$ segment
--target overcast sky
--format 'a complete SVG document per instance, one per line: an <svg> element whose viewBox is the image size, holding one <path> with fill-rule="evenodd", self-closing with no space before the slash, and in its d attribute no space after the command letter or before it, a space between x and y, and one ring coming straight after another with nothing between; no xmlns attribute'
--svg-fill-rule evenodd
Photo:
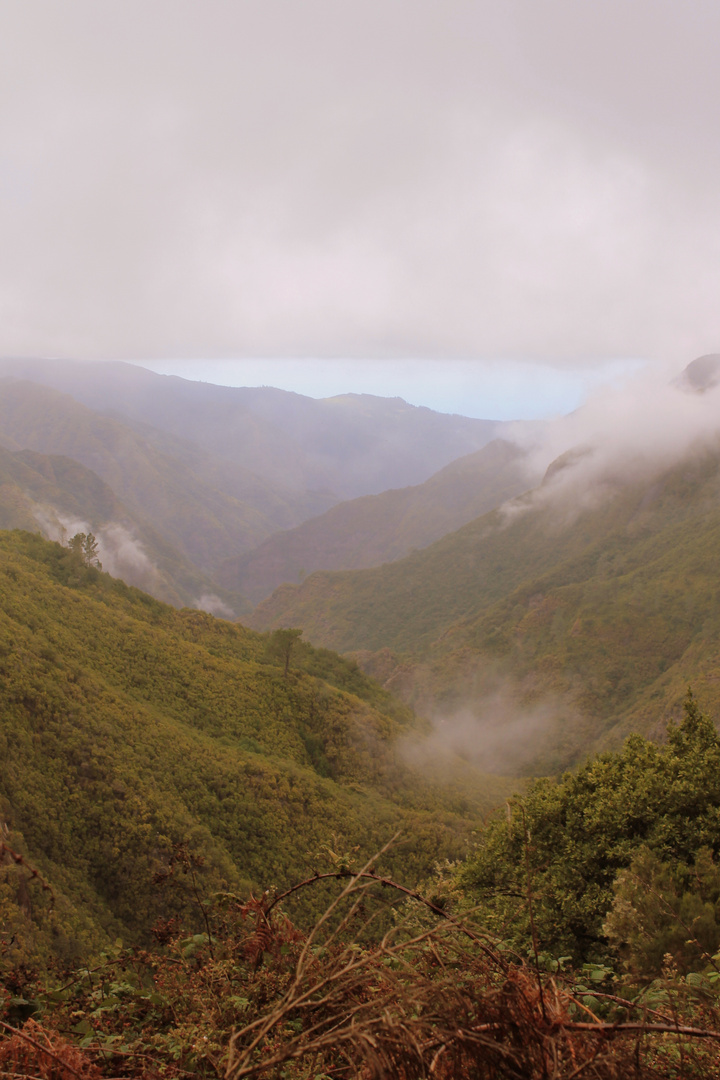
<svg viewBox="0 0 720 1080"><path fill-rule="evenodd" d="M415 386L493 388L551 410L627 360L677 365L720 346L720 4L714 0L155 0L0 0L0 354L196 362L186 373L207 372L216 381L237 381L231 359L310 358L322 393L324 372L363 370L391 391L416 371ZM284 369L266 362L268 384Z"/></svg>

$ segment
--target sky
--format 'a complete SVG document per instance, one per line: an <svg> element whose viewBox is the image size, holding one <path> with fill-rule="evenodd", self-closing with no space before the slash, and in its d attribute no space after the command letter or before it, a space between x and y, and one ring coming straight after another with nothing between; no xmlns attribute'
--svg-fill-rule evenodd
<svg viewBox="0 0 720 1080"><path fill-rule="evenodd" d="M547 0L202 0L0 0L0 355L124 359L210 381L278 385L321 396L346 390L393 394L446 410L503 418L552 414L573 408L591 388L642 365L682 367L696 355L717 351L720 341L720 80L717 63L720 17L718 0Z"/></svg>

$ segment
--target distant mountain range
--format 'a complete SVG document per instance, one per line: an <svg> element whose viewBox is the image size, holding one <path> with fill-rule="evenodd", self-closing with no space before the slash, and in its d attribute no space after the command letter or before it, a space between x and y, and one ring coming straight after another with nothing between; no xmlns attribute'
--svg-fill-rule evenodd
<svg viewBox="0 0 720 1080"><path fill-rule="evenodd" d="M257 572L240 568L239 559L274 534L316 517L343 499L426 481L437 469L486 445L504 426L498 423L441 414L396 400L354 394L320 401L278 390L219 387L156 374L130 364L5 361L0 365L0 445L10 451L31 450L40 454L68 457L96 473L123 505L124 522L156 573L145 574L142 583L156 595L184 604L215 595L213 611L240 614L275 585L258 570L265 554L258 555ZM427 542L435 535L423 521L411 526L406 510L406 524L383 524L389 541L351 555L353 565ZM440 529L456 523L458 497L433 499ZM83 519L107 534L112 522L86 500ZM477 483L496 484L491 470L477 469ZM498 479L498 497L515 488ZM41 515L34 514L35 525L49 535ZM165 544L163 568L154 554ZM348 531L341 513L337 529ZM391 498L387 513L398 513ZM348 547L339 536L335 548Z"/></svg>
<svg viewBox="0 0 720 1080"><path fill-rule="evenodd" d="M423 482L446 464L485 445L507 427L505 423L444 414L410 405L401 399L352 394L319 400L269 387L251 388L225 387L157 374L131 364L119 362L97 363L7 360L0 363L0 373L28 379L66 393L93 410L166 433L259 479L295 492L326 492L331 502ZM228 492L244 499L245 488Z"/></svg>
<svg viewBox="0 0 720 1080"><path fill-rule="evenodd" d="M649 732L659 715L676 715L689 680L707 708L720 710L720 689L712 670L720 651L715 556L720 541L720 445L713 437L720 358L713 354L691 363L674 384L685 449L648 457L640 443L610 456L599 446L569 446L540 477L537 455L497 435L498 425L415 409L402 401L350 396L319 402L279 391L214 387L161 376L127 365L19 363L0 382L0 524L41 530L53 539L86 527L98 536L105 568L173 604L199 606L261 629L299 625L314 644L353 654L364 668L441 726L445 740L489 769L540 772L563 769L597 746L616 744L629 729ZM702 430L694 431L690 400L702 403ZM652 444L664 448L662 431L655 431ZM581 416L572 430L585 430Z"/></svg>

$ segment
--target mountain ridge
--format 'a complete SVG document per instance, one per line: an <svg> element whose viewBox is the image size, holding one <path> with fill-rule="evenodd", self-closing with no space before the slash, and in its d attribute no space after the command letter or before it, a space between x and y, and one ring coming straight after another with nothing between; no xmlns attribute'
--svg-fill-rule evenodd
<svg viewBox="0 0 720 1080"><path fill-rule="evenodd" d="M480 448L507 428L506 423L443 414L393 398L349 394L321 400L270 387L225 387L157 374L139 366L116 361L90 363L8 359L0 362L0 371L40 382L67 393L94 410L109 411L130 420L144 422L194 444L215 456L241 464L264 479L298 491L329 491L339 500L419 483L456 458Z"/></svg>
<svg viewBox="0 0 720 1080"><path fill-rule="evenodd" d="M396 489L343 502L291 530L275 533L254 549L221 565L215 576L224 587L236 589L257 603L283 582L296 582L316 570L359 569L397 560L416 548L422 548L478 516L524 491L532 483L524 453L510 442L495 439L481 449L449 464L422 484L410 488Z"/></svg>

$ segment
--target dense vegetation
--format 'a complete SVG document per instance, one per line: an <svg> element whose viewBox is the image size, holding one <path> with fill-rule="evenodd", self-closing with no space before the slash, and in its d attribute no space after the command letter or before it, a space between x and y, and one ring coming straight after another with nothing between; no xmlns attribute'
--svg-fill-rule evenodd
<svg viewBox="0 0 720 1080"><path fill-rule="evenodd" d="M437 881L429 898L396 883L386 873L387 850L365 863L328 851L328 860L283 896L273 891L245 899L215 888L206 867L184 847L176 848L160 883L167 913L154 927L153 948L110 947L90 966L45 973L11 962L11 948L0 951L7 993L0 1001L0 1065L17 1076L71 1077L182 1075L283 1078L353 1077L374 1080L391 1076L502 1080L569 1080L582 1074L599 1080L710 1077L720 1069L720 877L717 865L720 739L690 696L684 719L661 748L634 737L620 754L606 755L557 783L538 782L507 816L486 828L475 858ZM281 909L292 893L312 892L333 881L336 895L315 925L293 923ZM39 894L43 885L23 862L9 866L5 882ZM172 898L195 898L180 919Z"/></svg>
<svg viewBox="0 0 720 1080"><path fill-rule="evenodd" d="M620 752L596 756L574 774L534 782L523 798L508 803L507 813L484 829L479 846L459 874L463 892L480 902L488 928L520 945L530 939L529 896L534 897L534 929L544 948L556 956L567 954L576 962L607 959L612 952L608 936L622 951L630 947L636 960L647 945L646 968L653 954L658 975L666 952L686 971L699 965L720 948L720 876L714 861L720 854L720 741L714 726L689 693L682 724L670 726L666 744L659 745L634 734ZM647 896L633 895L632 885L642 873L645 894L654 890L669 868L681 891L674 896L672 883L663 881L661 901L652 921L647 918ZM683 889L702 899L687 924L679 920ZM634 918L629 918L630 903L635 903Z"/></svg>
<svg viewBox="0 0 720 1080"><path fill-rule="evenodd" d="M415 722L412 715L348 661L300 642L287 673L265 637L197 611L176 611L84 564L82 555L27 533L0 534L0 813L10 843L51 885L56 898L51 914L4 891L3 921L16 959L39 955L77 956L116 936L141 941L164 908L155 883L180 843L205 860L210 881L243 893L288 881L308 868L325 844L370 851L400 827L406 835L395 861L411 879L428 873L436 859L463 853L470 829L507 786L487 780L484 790L449 793L426 782L396 758L396 742Z"/></svg>
<svg viewBox="0 0 720 1080"><path fill-rule="evenodd" d="M707 451L648 481L609 484L603 503L557 522L557 503L534 501L513 521L490 515L397 564L359 575L317 575L273 600L280 628L263 635L192 609L175 610L101 572L92 537L62 547L23 532L0 533L0 1034L0 1071L57 1080L152 1076L403 1077L705 1077L720 1072L720 738L690 693L679 710L688 677L711 711L719 704L714 670L720 636L714 564L720 533L719 454ZM451 705L465 692L482 700L495 679L511 681L520 705L550 699L557 714L541 730L547 770L584 758L572 773L532 781L514 796L508 782L457 769L453 776L411 766L404 749L425 737L424 724L352 661L302 638L304 620L315 640L366 647L363 663L415 700ZM79 487L118 506L111 490L70 460L16 452L0 455L0 507L24 508L17 492ZM597 739L611 750L586 758Z"/></svg>
<svg viewBox="0 0 720 1080"><path fill-rule="evenodd" d="M506 786L488 783L473 804L468 788L435 786L395 758L399 737L417 725L413 715L348 660L305 643L296 629L263 636L194 610L177 611L114 580L92 565L91 546L60 547L30 533L0 534L0 681L3 833L0 839L0 1068L17 1076L93 1080L105 1076L334 1076L545 1077L708 1077L720 1068L720 869L720 739L690 695L682 722L658 745L638 736L558 780L538 780L481 828L479 814L508 795ZM475 847L466 860L468 832L475 827ZM399 827L402 838L375 855Z"/></svg>
<svg viewBox="0 0 720 1080"><path fill-rule="evenodd" d="M688 680L711 710L720 709L715 660L720 642L715 554L720 544L720 511L717 498L720 458L716 449L699 452L665 472L640 479L612 476L582 510L574 499L535 498L511 518L494 511L404 560L368 570L313 574L299 586L283 586L254 612L254 626L302 625L311 641L344 651L363 650L362 664L373 670L373 654L390 649L403 676L395 681L415 707L449 711L457 705L482 701L498 681L510 682L516 691L518 708L547 700L557 717L557 725L546 725L525 769L535 773L556 772L579 760L593 746L618 745L629 731L652 732L660 717L679 713Z"/></svg>

